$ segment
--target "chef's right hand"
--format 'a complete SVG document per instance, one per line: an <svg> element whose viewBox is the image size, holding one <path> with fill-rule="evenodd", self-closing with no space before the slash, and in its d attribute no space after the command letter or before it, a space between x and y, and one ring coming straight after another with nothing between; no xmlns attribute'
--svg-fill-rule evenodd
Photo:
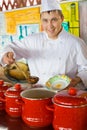
<svg viewBox="0 0 87 130"><path fill-rule="evenodd" d="M7 52L3 57L2 62L5 64L11 64L15 62L14 55L14 53L12 52Z"/></svg>

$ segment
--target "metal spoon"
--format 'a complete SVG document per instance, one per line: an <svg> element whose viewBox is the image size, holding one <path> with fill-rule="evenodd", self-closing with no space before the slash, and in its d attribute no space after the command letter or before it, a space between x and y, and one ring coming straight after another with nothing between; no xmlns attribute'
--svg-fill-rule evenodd
<svg viewBox="0 0 87 130"><path fill-rule="evenodd" d="M26 80L28 80L28 76L19 66L15 61L14 63L16 66L21 72L24 76Z"/></svg>

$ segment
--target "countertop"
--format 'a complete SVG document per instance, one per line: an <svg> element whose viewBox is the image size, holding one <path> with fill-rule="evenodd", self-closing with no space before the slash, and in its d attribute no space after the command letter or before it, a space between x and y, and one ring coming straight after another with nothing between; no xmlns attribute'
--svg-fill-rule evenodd
<svg viewBox="0 0 87 130"><path fill-rule="evenodd" d="M24 123L22 119L20 118L15 118L11 117L3 110L4 111L0 111L0 130L53 130L53 129L52 125L45 127L43 127L37 128L38 127L34 128L36 127L33 128Z"/></svg>

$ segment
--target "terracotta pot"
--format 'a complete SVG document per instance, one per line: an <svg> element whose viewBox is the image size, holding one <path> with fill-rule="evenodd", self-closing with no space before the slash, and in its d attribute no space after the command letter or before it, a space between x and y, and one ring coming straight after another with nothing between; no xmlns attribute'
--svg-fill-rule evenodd
<svg viewBox="0 0 87 130"><path fill-rule="evenodd" d="M62 91L57 93L52 99L52 101L54 105L49 107L49 105L47 108L52 111L54 111L54 115L53 124L54 130L87 130L87 113L86 115L87 111L87 93L86 91L78 90L74 89L76 88L72 88L68 90L64 90Z"/></svg>
<svg viewBox="0 0 87 130"><path fill-rule="evenodd" d="M55 94L55 92L49 91L45 89L41 88L34 88L32 89L23 91L22 93L21 91L22 102L23 100L22 107L22 118L24 122L30 126L37 127L41 127L46 126L51 124L53 120L53 112L50 111L46 109L46 105L52 104L52 100L51 100L52 98Z"/></svg>
<svg viewBox="0 0 87 130"><path fill-rule="evenodd" d="M5 102L5 109L8 114L13 117L20 117L21 115L21 108L22 106L21 105L16 103L16 100L21 99L20 95L21 91L23 91L20 84L15 84L14 87L12 87L8 89L7 90L5 93L5 98L0 98L0 101Z"/></svg>
<svg viewBox="0 0 87 130"><path fill-rule="evenodd" d="M12 84L7 82L4 82L4 80L0 80L0 98L5 98L5 95L4 94L8 88L12 86ZM0 102L0 110L4 110L5 108L5 102L1 101Z"/></svg>

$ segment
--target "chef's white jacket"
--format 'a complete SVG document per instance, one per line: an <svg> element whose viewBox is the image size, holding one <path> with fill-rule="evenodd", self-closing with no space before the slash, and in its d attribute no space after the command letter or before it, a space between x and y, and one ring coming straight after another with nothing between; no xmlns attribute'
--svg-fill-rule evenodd
<svg viewBox="0 0 87 130"><path fill-rule="evenodd" d="M11 43L2 50L0 56L0 60L2 63L2 57L6 52L13 51L17 60L21 58L26 58L29 66L31 75L36 76L37 76L40 78L38 83L43 84L51 77L58 74L65 74L70 77L73 78L76 76L79 76L82 80L86 88L87 86L87 47L83 40L74 36L63 29L58 36L58 38L53 40L53 39L48 38L47 34L44 32L39 33L30 35L25 38L21 41L16 41L12 43Z"/></svg>

